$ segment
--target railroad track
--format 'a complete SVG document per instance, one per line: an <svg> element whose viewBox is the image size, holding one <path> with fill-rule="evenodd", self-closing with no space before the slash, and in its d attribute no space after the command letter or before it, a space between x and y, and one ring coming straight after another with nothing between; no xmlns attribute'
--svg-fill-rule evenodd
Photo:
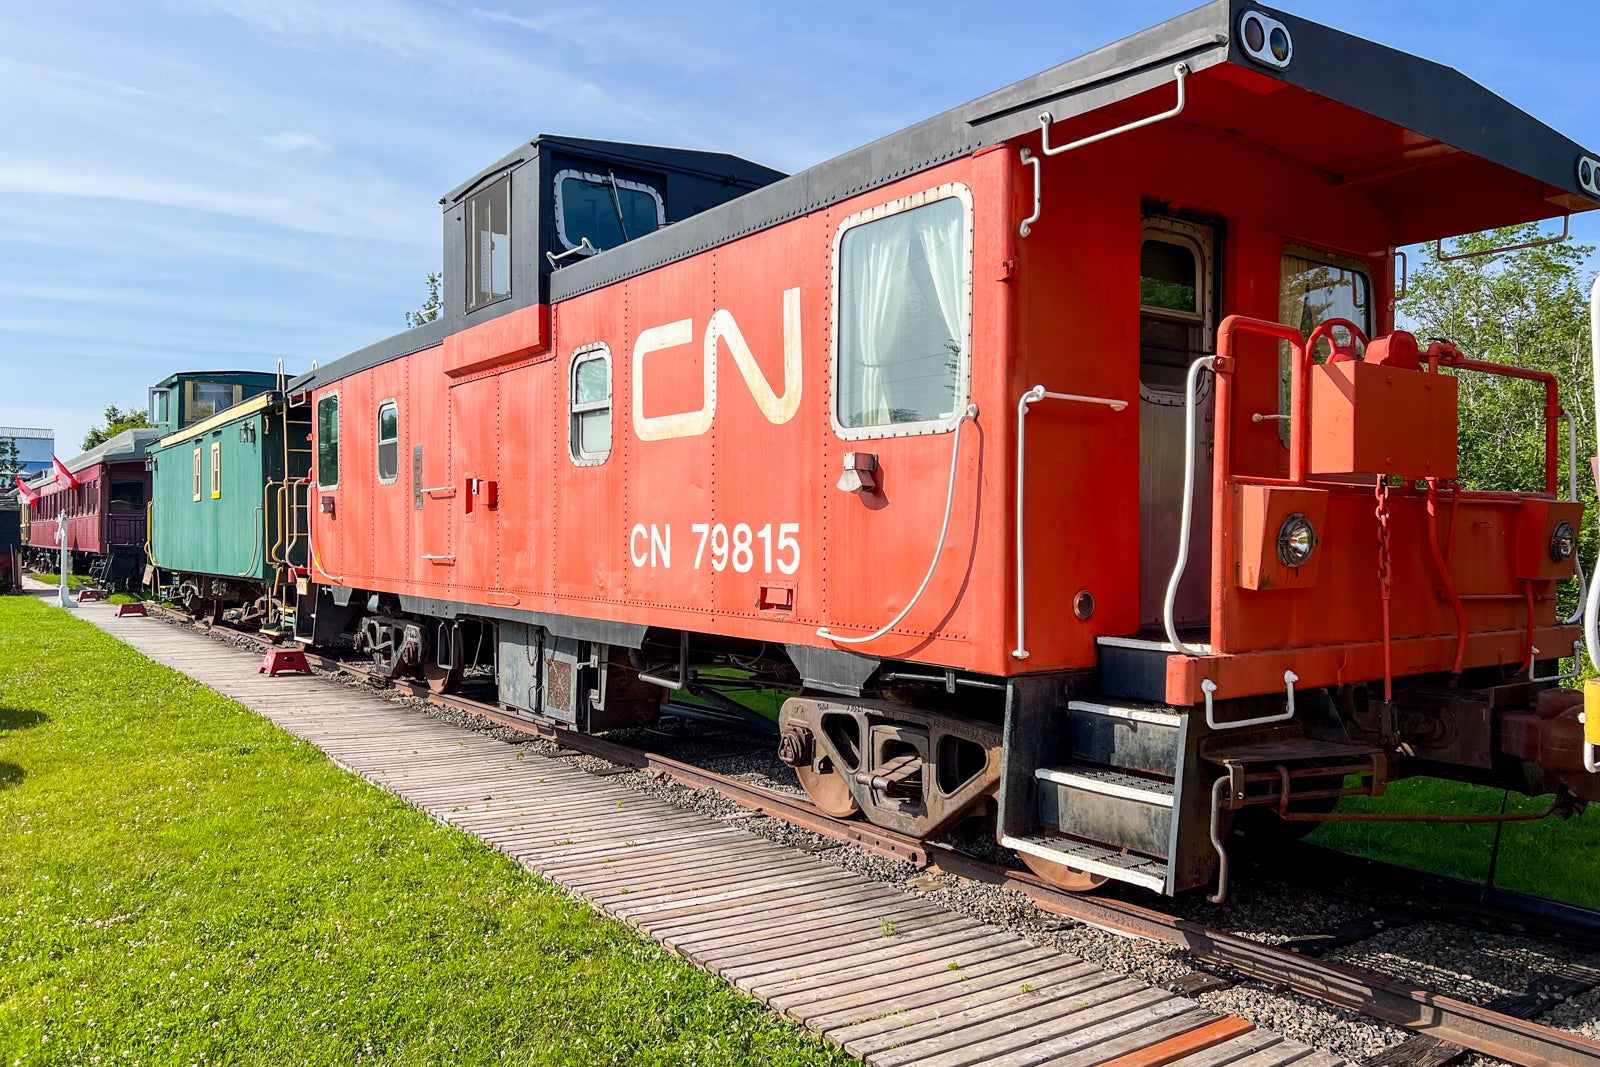
<svg viewBox="0 0 1600 1067"><path fill-rule="evenodd" d="M1019 891L1042 910L1114 932L1181 947L1196 960L1414 1031L1414 1037L1369 1061L1370 1067L1443 1067L1474 1051L1525 1067L1600 1067L1600 1043L1535 1022L1532 1018L1568 997L1600 986L1600 968L1552 977L1527 995L1480 1006L1371 971L1319 958L1328 948L1348 946L1390 927L1383 921L1353 920L1319 938L1301 938L1276 946L1126 900L1062 892L1025 871L1005 867L945 846L822 813L804 799L722 775L693 763L508 713L494 704L460 695L434 693L424 683L384 678L362 662L308 652L307 659L320 670L346 672L371 685L458 710L573 752L661 775L691 789L712 791L737 804L838 842L923 869ZM1475 921L1504 921L1539 929L1542 937L1579 934L1579 944L1600 948L1600 912L1501 892L1495 899L1472 899L1471 884L1346 857L1375 876L1400 881L1440 894L1439 912L1425 921L1471 916ZM215 636L272 648L264 637L228 627ZM197 625L184 613L150 604L156 616L181 625Z"/></svg>

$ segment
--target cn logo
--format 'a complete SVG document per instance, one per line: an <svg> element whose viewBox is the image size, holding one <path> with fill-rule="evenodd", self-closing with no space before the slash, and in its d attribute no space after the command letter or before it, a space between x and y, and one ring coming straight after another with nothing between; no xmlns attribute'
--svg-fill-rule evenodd
<svg viewBox="0 0 1600 1067"><path fill-rule="evenodd" d="M694 320L686 319L643 330L635 343L632 360L632 421L638 440L661 440L702 435L711 428L717 406L717 371L719 342L724 342L760 411L773 424L784 424L797 413L801 396L801 352L800 289L796 287L783 291L783 394L777 396L758 365L732 314L723 308L715 311L707 324L703 344L703 407L697 411L645 417L642 373L644 357L650 353L690 344L694 339Z"/></svg>

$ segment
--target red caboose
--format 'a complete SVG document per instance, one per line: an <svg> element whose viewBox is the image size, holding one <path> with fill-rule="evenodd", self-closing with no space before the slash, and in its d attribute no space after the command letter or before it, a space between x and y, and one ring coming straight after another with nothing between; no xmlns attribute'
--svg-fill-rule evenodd
<svg viewBox="0 0 1600 1067"><path fill-rule="evenodd" d="M1215 3L792 177L665 222L679 184L707 174L706 161L590 142L536 141L446 197L444 317L298 379L290 390L315 406L317 477L311 517L315 594L299 618L308 641L350 624L380 662L451 685L478 648L497 666L502 704L594 730L649 719L667 693L759 685L797 692L782 711L782 753L820 806L924 836L990 813L1001 841L1061 885L1090 886L1112 877L1171 893L1206 882L1226 855L1212 840L1240 815L1317 816L1358 776L1364 793L1419 770L1598 797L1574 708L1542 692L1579 630L1556 616L1555 584L1572 575L1580 508L1558 492L1560 402L1550 381L1548 480L1524 493L1471 493L1456 484L1456 374L1521 373L1394 330L1398 246L1600 206L1595 156L1451 70L1276 11L1236 0Z"/></svg>

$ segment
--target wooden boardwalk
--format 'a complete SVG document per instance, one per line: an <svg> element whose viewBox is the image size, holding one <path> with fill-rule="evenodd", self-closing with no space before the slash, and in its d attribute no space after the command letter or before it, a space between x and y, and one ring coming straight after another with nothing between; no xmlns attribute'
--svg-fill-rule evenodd
<svg viewBox="0 0 1600 1067"><path fill-rule="evenodd" d="M436 817L481 838L531 870L629 924L876 1067L1029 1067L1050 1063L1070 1067L1336 1067L1342 1060L1199 1005L937 907L898 889L695 813L682 810L574 766L448 724L382 697L319 677L258 674L259 656L148 617L116 618L111 607L91 603L77 614L148 656L220 692L328 753L334 760Z"/></svg>

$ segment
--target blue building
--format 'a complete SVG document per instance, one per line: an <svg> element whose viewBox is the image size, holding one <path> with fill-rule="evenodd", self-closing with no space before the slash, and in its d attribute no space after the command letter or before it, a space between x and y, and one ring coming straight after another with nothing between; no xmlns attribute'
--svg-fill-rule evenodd
<svg viewBox="0 0 1600 1067"><path fill-rule="evenodd" d="M25 479L51 468L51 457L54 450L54 431L49 429L0 426L0 440L11 440L16 444L23 467Z"/></svg>

